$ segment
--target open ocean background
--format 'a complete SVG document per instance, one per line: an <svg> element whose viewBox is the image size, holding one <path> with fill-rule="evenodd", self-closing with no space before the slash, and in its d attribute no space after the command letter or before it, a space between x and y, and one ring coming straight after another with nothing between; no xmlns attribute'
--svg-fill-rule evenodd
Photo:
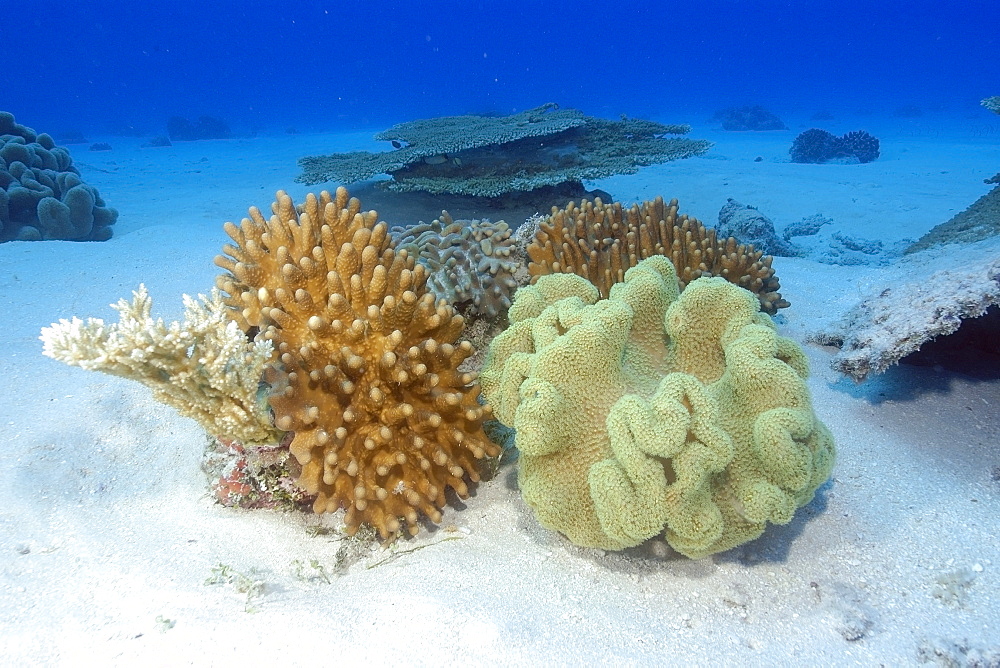
<svg viewBox="0 0 1000 668"><path fill-rule="evenodd" d="M427 1L418 2L242 1L139 3L112 0L0 2L0 107L35 129L56 134L72 130L90 134L163 134L170 116L223 118L237 134L375 128L421 117L469 113L509 113L551 101L611 119L622 115L698 124L721 107L760 104L778 114L891 115L903 107L918 107L923 113L982 118L979 99L1000 92L1000 4L997 0L941 1L785 1L708 0L697 2L483 2Z"/></svg>

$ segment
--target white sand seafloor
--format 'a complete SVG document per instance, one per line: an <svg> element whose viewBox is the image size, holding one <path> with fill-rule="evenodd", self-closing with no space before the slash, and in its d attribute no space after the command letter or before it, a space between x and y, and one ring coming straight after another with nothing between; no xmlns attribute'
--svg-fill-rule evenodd
<svg viewBox="0 0 1000 668"><path fill-rule="evenodd" d="M312 665L367 662L371 665L912 665L924 660L968 666L1000 655L1000 481L1000 383L904 364L858 385L828 368L834 350L803 343L813 368L809 383L816 412L834 433L839 453L833 477L788 526L772 527L756 542L697 562L676 556L658 542L619 554L583 549L540 527L516 490L513 463L446 513L441 526L382 551L316 529L337 524L312 515L226 508L213 502L200 466L207 437L194 422L157 403L136 383L64 365L42 356L39 329L63 317L94 316L117 320L109 305L145 282L158 315L174 320L182 314L180 294L205 292L213 285L224 220L240 220L249 205L266 207L279 187L299 198L309 189L293 182L301 155L372 148L371 134L297 135L185 143L166 148L140 148L138 139L108 138L115 150L99 153L71 147L84 179L121 213L113 239L105 243L15 242L0 245L0 312L4 313L0 456L0 665ZM784 132L730 133L696 127L692 135L717 142L706 156L643 169L637 174L590 183L624 201L677 196L682 210L712 225L728 196L757 207L781 226L821 212L843 233L891 241L917 237L970 204L990 188L982 180L1000 170L1000 123L977 120L909 124L845 122L836 132L865 128L882 138L882 158L866 165L802 165L788 163L787 147L806 124ZM782 332L804 343L806 334L851 306L884 269L779 258L773 262L790 306L779 319ZM232 581L206 585L221 563Z"/></svg>

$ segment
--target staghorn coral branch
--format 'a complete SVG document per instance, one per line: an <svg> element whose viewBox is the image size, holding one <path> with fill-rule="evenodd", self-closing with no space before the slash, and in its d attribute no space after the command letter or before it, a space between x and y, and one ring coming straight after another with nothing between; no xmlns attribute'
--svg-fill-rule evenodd
<svg viewBox="0 0 1000 668"><path fill-rule="evenodd" d="M184 294L185 321L168 323L151 317L152 301L144 285L140 285L131 302L123 299L111 306L119 312L119 322L110 324L96 318L64 320L42 329L43 354L68 364L138 381L151 388L155 399L198 421L209 433L237 439L248 444L276 443L282 435L270 425L265 408L258 400L260 378L272 355L272 344L268 341L250 342L231 318L218 290L196 299Z"/></svg>

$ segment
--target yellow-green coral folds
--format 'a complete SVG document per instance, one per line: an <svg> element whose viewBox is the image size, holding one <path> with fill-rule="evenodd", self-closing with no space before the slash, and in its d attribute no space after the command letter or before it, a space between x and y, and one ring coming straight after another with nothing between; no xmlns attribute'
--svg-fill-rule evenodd
<svg viewBox="0 0 1000 668"><path fill-rule="evenodd" d="M638 263L603 301L589 281L572 274L550 275L519 291L510 312L510 328L494 340L481 376L483 391L500 421L516 429L521 492L544 526L561 532L578 545L616 550L634 546L661 533L675 550L694 559L719 552L761 536L768 522L785 524L829 476L835 455L831 434L813 413L806 384L807 362L797 343L779 336L753 294L718 277L696 279L679 295L676 274L669 259L657 255Z"/></svg>

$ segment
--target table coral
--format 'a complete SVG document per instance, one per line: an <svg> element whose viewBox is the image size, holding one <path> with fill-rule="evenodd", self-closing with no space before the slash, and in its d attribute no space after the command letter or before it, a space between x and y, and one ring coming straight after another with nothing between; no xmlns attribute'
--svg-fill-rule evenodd
<svg viewBox="0 0 1000 668"><path fill-rule="evenodd" d="M624 117L615 121L584 116L580 111L551 103L500 118L471 115L423 119L402 123L376 135L375 139L393 142L394 150L380 153L356 152L304 157L298 161L304 172L295 180L309 185L333 180L351 184L384 173L393 177L378 184L392 191L406 192L416 191L495 198L514 192L526 192L544 187L637 172L640 167L701 155L711 147L710 141L665 136L689 133L690 125L661 123Z"/></svg>
<svg viewBox="0 0 1000 668"><path fill-rule="evenodd" d="M477 402L476 376L456 368L474 351L467 341L458 342L464 320L426 288L427 270L405 251L395 251L386 225L340 187L335 194L309 195L298 209L286 193L279 191L269 219L254 207L239 226L228 222L224 228L236 245L228 244L215 262L227 272L216 283L228 296L232 316L245 330L275 345L276 361L267 379L272 386L270 400L277 428L295 433L289 448L303 468L298 482L309 494L316 494L315 512L331 512L345 506L347 531L352 534L363 524L371 524L386 538L403 530L415 535L420 512L437 523L449 486L462 498L468 495L466 479L478 481L477 461L500 451L482 432L482 423L491 411Z"/></svg>
<svg viewBox="0 0 1000 668"><path fill-rule="evenodd" d="M768 522L786 524L830 474L835 450L830 432L814 415L806 385L807 361L797 343L777 335L769 316L759 312L756 296L720 278L698 278L680 294L676 272L667 257L653 256L632 267L604 300L595 286L575 275L559 274L540 278L536 285L520 289L509 312L511 327L493 341L480 381L499 421L516 429L521 492L541 523L583 546L617 550L634 546L662 532L672 548L694 559L734 547L760 536Z"/></svg>
<svg viewBox="0 0 1000 668"><path fill-rule="evenodd" d="M570 202L565 209L553 208L550 216L539 224L535 239L528 247L529 271L534 278L553 273L574 273L586 278L598 288L601 297L607 297L613 285L623 280L626 271L648 257L662 255L671 258L682 287L701 276L719 276L758 295L762 311L773 314L790 304L778 293L780 285L771 264L773 259L750 245L740 244L732 237L719 241L715 230L707 228L697 219L678 214L677 199L666 204L661 196L653 200L625 209L620 202L605 204L599 197L594 201Z"/></svg>

